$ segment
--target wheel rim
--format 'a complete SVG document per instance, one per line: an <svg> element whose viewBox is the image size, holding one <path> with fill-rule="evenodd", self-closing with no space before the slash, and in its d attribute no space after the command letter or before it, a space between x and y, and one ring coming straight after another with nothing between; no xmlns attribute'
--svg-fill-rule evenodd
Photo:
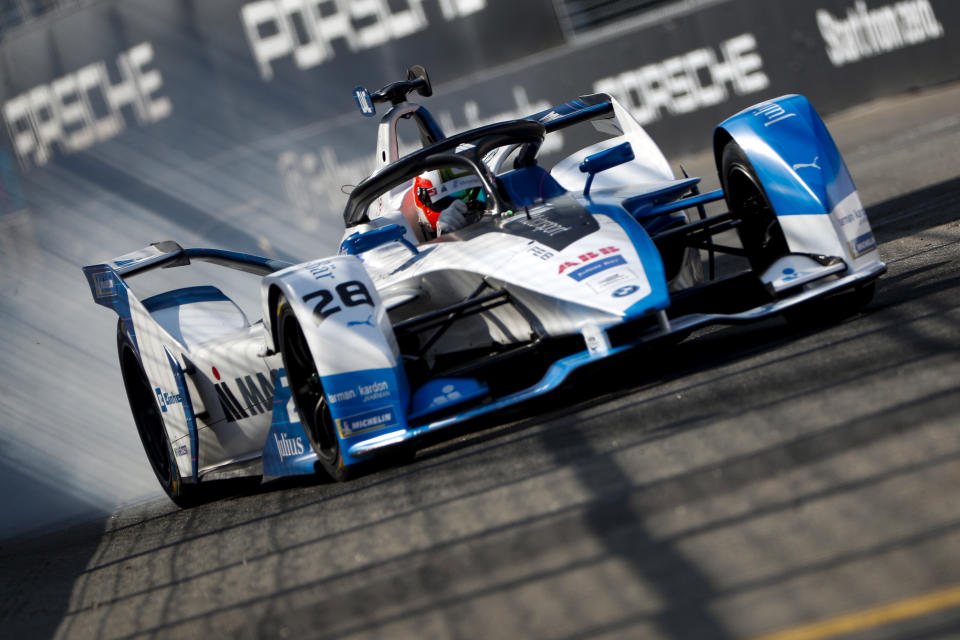
<svg viewBox="0 0 960 640"><path fill-rule="evenodd" d="M333 422L312 355L296 318L292 314L284 316L281 326L282 342L281 346L282 356L290 389L300 418L319 458L331 464L336 461L339 450L338 442L335 434Z"/></svg>
<svg viewBox="0 0 960 640"><path fill-rule="evenodd" d="M128 348L124 350L123 376L135 423L147 456L159 480L164 487L171 486L173 478L171 457L164 430L163 421L156 403L156 398L144 371L132 350Z"/></svg>

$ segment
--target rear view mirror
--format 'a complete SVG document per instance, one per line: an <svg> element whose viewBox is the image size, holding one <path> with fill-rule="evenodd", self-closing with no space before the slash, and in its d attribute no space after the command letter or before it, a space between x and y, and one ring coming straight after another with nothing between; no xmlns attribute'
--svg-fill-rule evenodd
<svg viewBox="0 0 960 640"><path fill-rule="evenodd" d="M581 172L589 174L587 181L584 188L584 195L588 196L593 179L596 174L609 169L631 161L635 159L635 155L629 142L624 143L588 156L583 160L579 166Z"/></svg>
<svg viewBox="0 0 960 640"><path fill-rule="evenodd" d="M351 234L341 243L340 254L357 255L373 249L390 242L399 242L416 254L420 252L404 237L405 230L400 224L390 224L380 228Z"/></svg>
<svg viewBox="0 0 960 640"><path fill-rule="evenodd" d="M619 145L599 152L589 156L584 159L579 166L579 170L584 173L595 174L636 159L630 142L625 142Z"/></svg>

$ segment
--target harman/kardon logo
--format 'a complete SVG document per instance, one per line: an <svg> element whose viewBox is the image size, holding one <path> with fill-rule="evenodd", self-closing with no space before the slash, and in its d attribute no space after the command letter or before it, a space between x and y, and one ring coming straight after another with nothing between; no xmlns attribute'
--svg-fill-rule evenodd
<svg viewBox="0 0 960 640"><path fill-rule="evenodd" d="M831 63L837 67L871 58L900 49L943 37L945 32L944 28L937 18L929 0L908 0L870 9L863 0L859 0L848 10L846 19L835 17L825 9L816 10L816 18L819 30L827 46L826 52Z"/></svg>

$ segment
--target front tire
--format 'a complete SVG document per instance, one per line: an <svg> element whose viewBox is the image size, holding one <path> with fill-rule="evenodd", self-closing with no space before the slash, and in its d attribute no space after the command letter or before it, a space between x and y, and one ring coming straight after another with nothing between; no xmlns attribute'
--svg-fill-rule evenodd
<svg viewBox="0 0 960 640"><path fill-rule="evenodd" d="M767 197L761 182L745 153L735 141L731 140L724 146L721 156L721 180L729 210L741 220L737 231L753 271L759 276L780 257L790 252L787 242L774 210Z"/></svg>
<svg viewBox="0 0 960 640"><path fill-rule="evenodd" d="M276 317L277 337L287 379L300 420L317 455L319 464L330 477L337 481L349 480L351 470L344 462L335 426L313 356L296 315L285 298L281 297L277 307Z"/></svg>
<svg viewBox="0 0 960 640"><path fill-rule="evenodd" d="M157 400L133 343L123 330L123 325L120 321L117 332L118 351L122 376L132 414L146 455L161 487L174 503L181 507L189 507L195 505L202 497L198 486L184 483L178 469Z"/></svg>

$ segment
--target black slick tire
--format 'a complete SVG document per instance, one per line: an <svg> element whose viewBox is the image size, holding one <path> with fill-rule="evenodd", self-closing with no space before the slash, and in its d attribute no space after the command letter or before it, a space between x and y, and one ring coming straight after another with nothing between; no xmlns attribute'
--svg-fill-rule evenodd
<svg viewBox="0 0 960 640"><path fill-rule="evenodd" d="M720 175L729 211L740 219L737 231L753 271L759 276L776 260L790 251L775 212L753 167L743 150L735 141L731 140L724 146L721 156Z"/></svg>
<svg viewBox="0 0 960 640"><path fill-rule="evenodd" d="M184 483L174 459L173 450L164 425L162 414L157 404L156 396L151 386L134 345L123 330L123 324L120 320L117 331L117 344L122 377L134 421L146 455L161 487L174 503L182 507L194 506L202 496L201 488L196 485Z"/></svg>
<svg viewBox="0 0 960 640"><path fill-rule="evenodd" d="M285 298L281 297L278 303L275 318L277 333L277 341L282 357L287 379L298 415L318 458L318 465L335 481L344 481L350 478L352 469L344 464L336 429L313 357L295 313Z"/></svg>

